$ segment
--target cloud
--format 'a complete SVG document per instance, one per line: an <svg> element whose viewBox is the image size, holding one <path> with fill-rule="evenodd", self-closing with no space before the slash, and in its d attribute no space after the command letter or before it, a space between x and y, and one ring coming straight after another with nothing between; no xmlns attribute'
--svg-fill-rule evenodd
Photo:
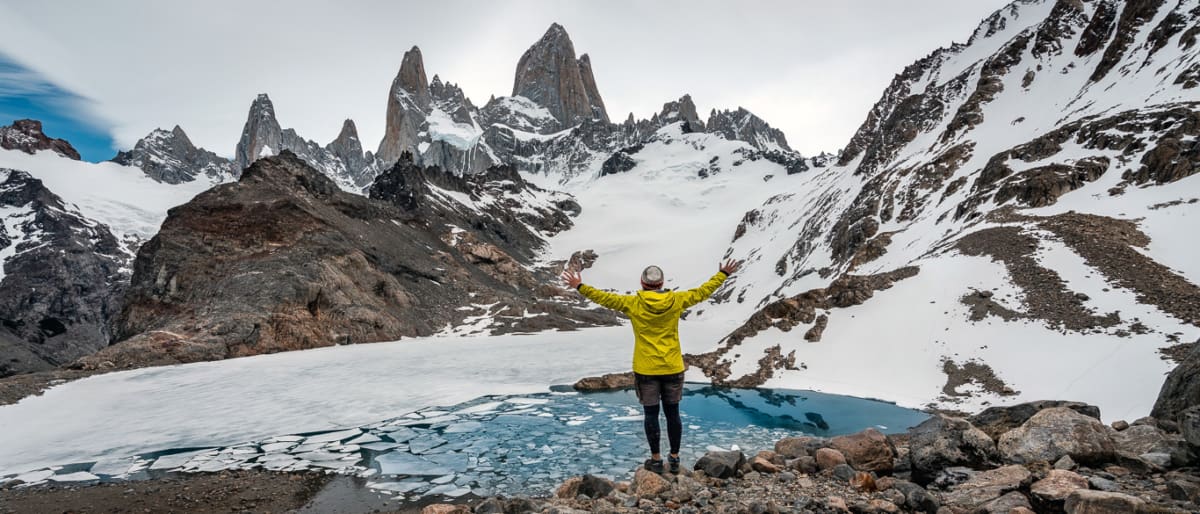
<svg viewBox="0 0 1200 514"><path fill-rule="evenodd" d="M517 59L553 21L561 22L572 36L577 52L590 54L600 90L613 118L648 117L668 101L690 92L700 109L747 107L787 134L790 144L808 154L842 147L896 72L936 48L967 37L983 17L1007 3L1003 0L823 1L594 1L519 0L501 3L458 0L423 2L296 0L284 3L223 0L189 2L67 0L0 4L0 50L60 87L94 100L95 119L104 120L120 147L128 147L154 128L180 124L197 143L225 156L231 155L251 101L260 91L271 94L281 123L322 144L335 138L344 118L354 118L368 149L383 136L386 93L405 50L416 44L422 48L428 73L459 84L478 106L490 97L510 94Z"/></svg>

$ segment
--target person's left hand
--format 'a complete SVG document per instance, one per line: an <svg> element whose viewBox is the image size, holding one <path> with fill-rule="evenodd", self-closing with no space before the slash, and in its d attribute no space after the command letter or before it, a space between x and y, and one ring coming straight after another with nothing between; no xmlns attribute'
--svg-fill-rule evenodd
<svg viewBox="0 0 1200 514"><path fill-rule="evenodd" d="M732 259L726 261L719 267L720 271L724 272L727 276L731 275L739 269L741 265L741 261L736 261Z"/></svg>
<svg viewBox="0 0 1200 514"><path fill-rule="evenodd" d="M582 282L582 276L580 272L568 269L564 271L561 277L572 289L578 288Z"/></svg>

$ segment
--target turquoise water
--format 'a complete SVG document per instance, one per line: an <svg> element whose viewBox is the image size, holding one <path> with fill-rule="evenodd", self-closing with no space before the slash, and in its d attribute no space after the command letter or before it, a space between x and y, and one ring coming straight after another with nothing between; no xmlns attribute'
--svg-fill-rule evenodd
<svg viewBox="0 0 1200 514"><path fill-rule="evenodd" d="M134 479L172 472L201 472L259 468L281 471L324 470L367 479L367 488L402 502L433 496L548 494L566 478L587 473L626 480L649 454L642 427L642 411L631 390L577 394L568 387L554 387L550 392L528 395L483 397L456 405L434 406L369 425L315 433L294 433L229 447L176 449L100 463L76 463L53 471L77 481ZM687 467L708 450L738 448L749 454L772 447L779 438L798 435L837 436L872 427L886 433L902 432L928 418L928 414L879 401L807 391L721 388L688 383L681 406L684 428L682 457Z"/></svg>

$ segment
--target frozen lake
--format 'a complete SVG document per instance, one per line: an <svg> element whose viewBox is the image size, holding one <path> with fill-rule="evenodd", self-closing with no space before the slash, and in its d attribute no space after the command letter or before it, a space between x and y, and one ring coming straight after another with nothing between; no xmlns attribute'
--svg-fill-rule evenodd
<svg viewBox="0 0 1200 514"><path fill-rule="evenodd" d="M400 501L424 497L505 494L548 494L567 477L586 473L627 480L648 452L642 433L641 411L631 391L580 394L557 386L551 392L523 395L487 396L456 404L429 407L389 420L351 428L315 433L284 434L224 447L180 448L94 462L70 463L56 469L36 470L19 475L26 482L138 479L173 471L196 472L259 468L284 471L325 470L368 479L365 487ZM884 402L806 391L718 388L690 383L685 390L682 412L685 427L683 457L686 466L708 450L738 448L751 452L771 448L776 440L791 435L808 434L833 436L873 427L885 432L901 432L927 418L926 414Z"/></svg>

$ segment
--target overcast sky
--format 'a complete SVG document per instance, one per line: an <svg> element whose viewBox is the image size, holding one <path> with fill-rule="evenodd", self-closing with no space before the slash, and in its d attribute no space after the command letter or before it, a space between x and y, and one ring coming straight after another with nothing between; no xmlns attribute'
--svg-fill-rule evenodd
<svg viewBox="0 0 1200 514"><path fill-rule="evenodd" d="M0 1L0 53L52 85L86 100L69 103L78 119L109 133L119 148L128 148L153 128L181 125L197 144L226 156L232 155L251 101L258 92L270 93L281 124L323 144L335 138L344 118L354 119L367 149L374 150L383 134L386 94L406 49L418 44L422 50L428 75L459 84L476 105L482 106L490 95L511 95L514 71L520 55L556 20L569 31L577 52L590 54L600 92L613 120L649 117L668 101L690 92L704 118L711 109L745 107L785 131L791 145L805 154L836 150L844 145L893 76L905 66L938 47L966 40L980 20L1006 4L1007 0L703 1L564 1L558 0L377 2L300 0L286 1L208 0L201 2L149 1Z"/></svg>

